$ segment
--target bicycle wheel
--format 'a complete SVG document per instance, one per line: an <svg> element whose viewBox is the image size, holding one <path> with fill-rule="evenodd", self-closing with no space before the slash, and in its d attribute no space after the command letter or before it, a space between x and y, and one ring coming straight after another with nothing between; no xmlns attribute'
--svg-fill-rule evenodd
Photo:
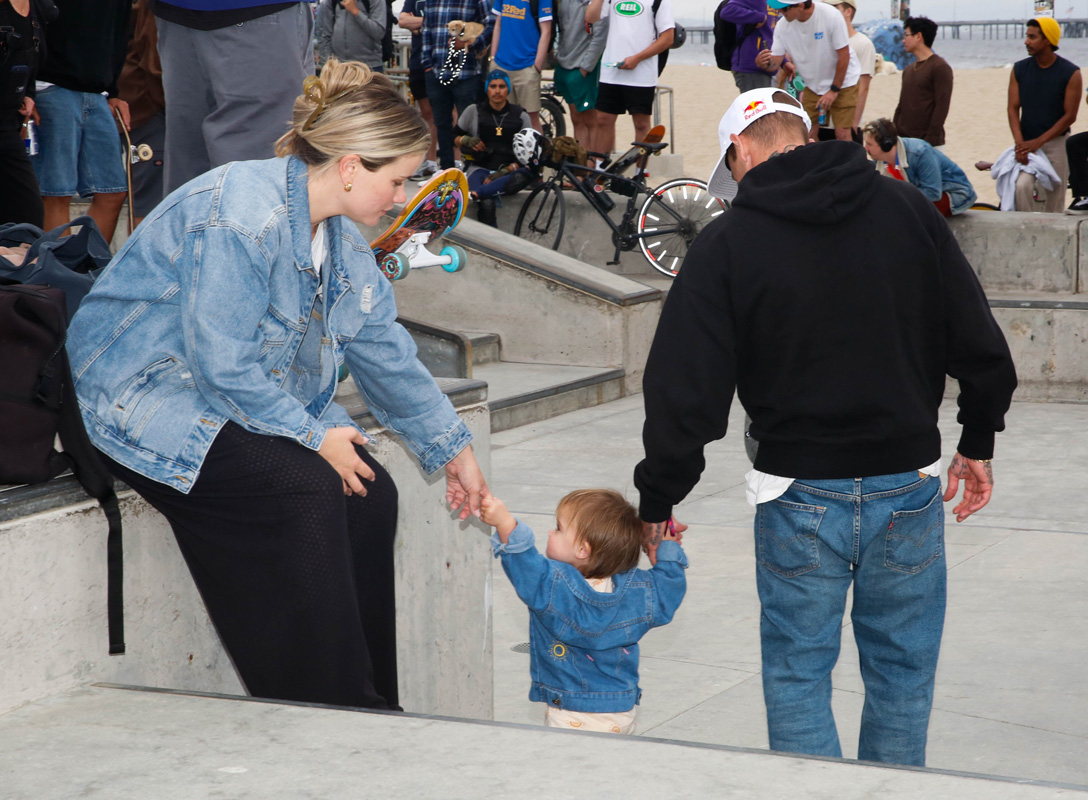
<svg viewBox="0 0 1088 800"><path fill-rule="evenodd" d="M541 97L541 109L539 114L543 136L552 139L566 134L566 125L563 105L560 101L553 97L545 95Z"/></svg>
<svg viewBox="0 0 1088 800"><path fill-rule="evenodd" d="M679 271L691 243L704 227L728 208L727 203L708 194L706 183L696 179L682 178L667 182L654 189L643 205L637 217L637 233L639 248L652 267L670 277L675 277Z"/></svg>
<svg viewBox="0 0 1088 800"><path fill-rule="evenodd" d="M530 193L518 215L513 234L554 250L558 249L565 222L565 201L558 183L550 181L539 186Z"/></svg>

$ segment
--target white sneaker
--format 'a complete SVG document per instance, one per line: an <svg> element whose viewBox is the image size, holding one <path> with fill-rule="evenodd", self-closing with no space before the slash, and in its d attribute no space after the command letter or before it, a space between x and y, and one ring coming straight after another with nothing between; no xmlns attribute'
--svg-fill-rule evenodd
<svg viewBox="0 0 1088 800"><path fill-rule="evenodd" d="M411 179L419 181L426 180L433 176L438 170L438 166L434 160L425 160L411 177Z"/></svg>

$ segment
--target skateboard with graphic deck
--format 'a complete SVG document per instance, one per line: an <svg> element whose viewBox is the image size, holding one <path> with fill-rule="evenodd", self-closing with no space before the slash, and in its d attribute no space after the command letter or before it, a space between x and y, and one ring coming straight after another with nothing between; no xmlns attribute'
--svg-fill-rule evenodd
<svg viewBox="0 0 1088 800"><path fill-rule="evenodd" d="M467 179L459 169L448 169L434 175L406 205L388 229L371 244L378 266L386 277L394 281L402 279L413 269L440 266L447 272L457 272L464 268L468 258L464 249L457 245L446 245L437 256L424 245L442 238L460 222L468 195Z"/></svg>

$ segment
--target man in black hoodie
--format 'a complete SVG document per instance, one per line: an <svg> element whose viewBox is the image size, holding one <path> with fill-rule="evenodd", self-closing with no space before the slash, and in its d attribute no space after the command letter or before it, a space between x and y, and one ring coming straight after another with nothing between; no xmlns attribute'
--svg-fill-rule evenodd
<svg viewBox="0 0 1088 800"><path fill-rule="evenodd" d="M857 758L922 766L945 607L945 578L938 413L948 374L958 379L961 437L950 467L946 501L955 497L961 479L966 489L952 513L961 521L988 503L993 483L990 459L1016 384L1011 355L976 277L937 210L912 186L878 176L861 147L841 141L807 145L807 119L795 100L777 89L759 89L739 96L718 127L723 156L710 179L710 193L732 201L732 208L699 235L668 295L645 371L645 457L634 473L651 556L677 505L700 479L705 444L724 436L734 389L752 421L751 434L760 442L753 469L748 475L748 501L756 506L755 531L764 689L771 749L837 757L842 755L831 707L831 673L838 656L847 590L854 588L851 615L866 693Z"/></svg>

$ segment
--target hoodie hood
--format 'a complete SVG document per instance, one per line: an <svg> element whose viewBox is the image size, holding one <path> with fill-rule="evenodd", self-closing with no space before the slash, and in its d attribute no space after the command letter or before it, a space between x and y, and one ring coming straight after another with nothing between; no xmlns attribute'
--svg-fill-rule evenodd
<svg viewBox="0 0 1088 800"><path fill-rule="evenodd" d="M829 141L809 144L772 158L749 171L741 181L733 206L755 210L793 221L815 224L833 224L848 218L867 205L880 177L862 147L852 142Z"/></svg>

